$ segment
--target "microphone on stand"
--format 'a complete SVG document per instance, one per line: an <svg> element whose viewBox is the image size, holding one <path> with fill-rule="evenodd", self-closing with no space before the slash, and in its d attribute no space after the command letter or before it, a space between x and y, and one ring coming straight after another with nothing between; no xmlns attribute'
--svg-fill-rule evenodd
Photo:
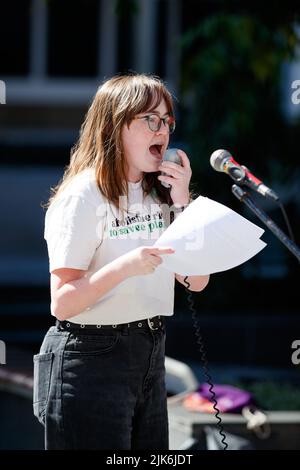
<svg viewBox="0 0 300 470"><path fill-rule="evenodd" d="M236 162L228 151L223 149L220 149L213 152L210 158L210 163L213 169L219 172L223 172L228 174L238 185L245 185L264 196L277 202L279 201L279 197L273 190L268 187L260 180L251 173L248 168Z"/></svg>

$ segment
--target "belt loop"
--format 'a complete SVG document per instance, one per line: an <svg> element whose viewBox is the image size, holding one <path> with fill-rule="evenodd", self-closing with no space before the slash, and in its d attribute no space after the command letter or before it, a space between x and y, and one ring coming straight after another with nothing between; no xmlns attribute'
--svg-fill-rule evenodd
<svg viewBox="0 0 300 470"><path fill-rule="evenodd" d="M154 327L154 323L153 318L148 318L147 320L149 328L154 331L159 329L159 327Z"/></svg>

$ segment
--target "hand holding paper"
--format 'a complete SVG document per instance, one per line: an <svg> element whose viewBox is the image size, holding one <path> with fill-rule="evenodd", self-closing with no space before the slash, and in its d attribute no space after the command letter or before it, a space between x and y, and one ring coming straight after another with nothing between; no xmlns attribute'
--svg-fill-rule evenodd
<svg viewBox="0 0 300 470"><path fill-rule="evenodd" d="M153 246L171 246L176 250L172 256L164 257L162 267L180 275L205 275L228 270L245 262L254 256L267 245L260 238L265 231L224 205L205 197L199 196L185 210L165 231Z"/></svg>

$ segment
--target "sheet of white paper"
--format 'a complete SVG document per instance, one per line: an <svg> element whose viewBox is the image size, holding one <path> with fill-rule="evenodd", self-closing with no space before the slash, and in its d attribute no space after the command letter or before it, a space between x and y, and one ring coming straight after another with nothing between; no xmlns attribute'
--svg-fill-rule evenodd
<svg viewBox="0 0 300 470"><path fill-rule="evenodd" d="M265 231L229 208L217 202L206 197L199 196L176 219L165 231L155 243L154 246L167 247L172 247L176 250L174 254L161 255L163 260L162 267L180 275L201 275L210 274L227 270L242 264L254 256L267 245L260 238Z"/></svg>

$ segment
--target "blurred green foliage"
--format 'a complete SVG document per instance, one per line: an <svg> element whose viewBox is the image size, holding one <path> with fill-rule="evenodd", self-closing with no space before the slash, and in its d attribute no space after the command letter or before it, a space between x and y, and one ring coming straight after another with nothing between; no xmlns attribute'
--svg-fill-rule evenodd
<svg viewBox="0 0 300 470"><path fill-rule="evenodd" d="M285 204L297 241L300 236L300 228L297 222L299 215L299 194L295 197L295 189L300 176L300 168L298 155L300 123L290 121L283 115L282 100L290 100L291 86L283 72L286 65L295 59L299 48L299 15L296 8L287 0L285 4L278 5L221 1L204 2L206 6L195 13L196 1L187 0L189 15L180 40L181 56L181 79L179 95L178 125L179 140L186 144L186 150L190 158L193 171L192 186L195 192L212 198L230 207L262 227L257 218L234 198L230 190L232 180L213 171L209 163L209 157L214 150L224 148L230 151L237 161L247 166L270 187L277 189ZM268 269L273 267L270 257L274 256L274 269L276 269L276 252L285 257L288 268L289 282L283 282L283 278L262 277L242 278L240 268L214 275L207 289L197 297L199 308L245 309L258 309L272 311L286 309L297 309L298 302L295 285L298 274L298 264L267 230L264 239L268 241L267 252L263 252L248 263L254 265L260 258L263 267L268 257ZM276 206L269 204L267 212L284 231L286 230Z"/></svg>
<svg viewBox="0 0 300 470"><path fill-rule="evenodd" d="M239 161L241 154L244 161L250 160L258 173L273 178L288 177L295 159L293 131L283 117L280 109L282 65L295 57L296 47L299 41L296 34L294 25L295 15L284 13L273 16L270 9L268 20L261 12L225 13L219 10L215 13L202 17L198 24L186 30L182 37L181 44L183 61L182 68L181 94L184 112L183 127L184 138L189 142L191 155L195 157L193 161L194 178L200 179L208 165L208 158L214 149L228 148ZM286 163L291 164L287 173Z"/></svg>
<svg viewBox="0 0 300 470"><path fill-rule="evenodd" d="M252 383L248 384L237 382L231 384L237 387L246 390L252 394L258 406L266 410L279 411L289 411L300 410L300 400L299 387L288 383L281 383L270 381L265 382L259 381L255 381Z"/></svg>

